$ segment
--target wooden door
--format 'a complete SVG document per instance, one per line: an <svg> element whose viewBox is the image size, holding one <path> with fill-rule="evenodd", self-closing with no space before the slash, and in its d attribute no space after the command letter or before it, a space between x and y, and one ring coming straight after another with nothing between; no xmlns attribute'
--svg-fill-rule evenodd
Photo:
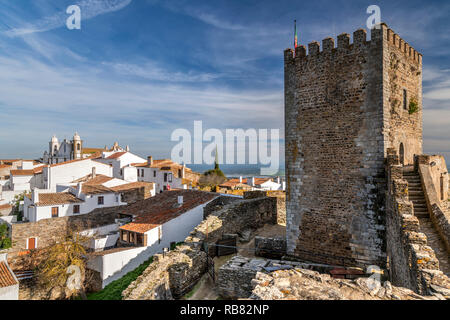
<svg viewBox="0 0 450 320"><path fill-rule="evenodd" d="M31 250L36 249L36 238L29 238L28 241L28 249Z"/></svg>

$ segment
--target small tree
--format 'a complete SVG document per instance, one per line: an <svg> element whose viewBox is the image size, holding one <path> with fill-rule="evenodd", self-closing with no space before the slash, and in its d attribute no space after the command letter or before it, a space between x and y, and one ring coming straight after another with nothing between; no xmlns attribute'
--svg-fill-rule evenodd
<svg viewBox="0 0 450 320"><path fill-rule="evenodd" d="M44 258L37 268L37 276L38 284L45 290L50 293L54 290L58 290L64 293L65 297L69 299L81 295L82 299L87 299L85 291L86 275L86 266L89 256L86 246L90 243L92 237L81 235L79 227L69 230L66 234L56 241L54 245L50 246L43 250Z"/></svg>
<svg viewBox="0 0 450 320"><path fill-rule="evenodd" d="M7 249L11 248L12 242L11 244L11 239L9 238L8 227L6 224L0 224L0 249Z"/></svg>

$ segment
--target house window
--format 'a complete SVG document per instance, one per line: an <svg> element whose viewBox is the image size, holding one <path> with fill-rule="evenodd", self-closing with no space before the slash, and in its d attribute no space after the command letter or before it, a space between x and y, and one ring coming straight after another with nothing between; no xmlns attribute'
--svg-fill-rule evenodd
<svg viewBox="0 0 450 320"><path fill-rule="evenodd" d="M59 217L59 208L57 207L53 207L51 210L52 214L52 218L56 218Z"/></svg>
<svg viewBox="0 0 450 320"><path fill-rule="evenodd" d="M166 173L164 173L164 182L167 182L168 178L168 174Z"/></svg>
<svg viewBox="0 0 450 320"><path fill-rule="evenodd" d="M103 196L99 196L98 199L98 205L103 205L104 203L104 197Z"/></svg>
<svg viewBox="0 0 450 320"><path fill-rule="evenodd" d="M126 231L121 230L121 235L122 235L121 237L122 241L127 242L128 242L128 232Z"/></svg>
<svg viewBox="0 0 450 320"><path fill-rule="evenodd" d="M120 175L123 176L123 169L120 169Z"/></svg>
<svg viewBox="0 0 450 320"><path fill-rule="evenodd" d="M168 182L172 182L172 177L173 177L172 173L169 173L168 176Z"/></svg>
<svg viewBox="0 0 450 320"><path fill-rule="evenodd" d="M37 248L37 238L33 237L34 238L28 238L27 243L27 248L28 250L32 250Z"/></svg>
<svg viewBox="0 0 450 320"><path fill-rule="evenodd" d="M405 88L403 91L403 106L404 110L405 110L409 109L407 107L407 92Z"/></svg>
<svg viewBox="0 0 450 320"><path fill-rule="evenodd" d="M156 171L157 170L153 171L153 177L156 177Z"/></svg>
<svg viewBox="0 0 450 320"><path fill-rule="evenodd" d="M75 214L79 214L80 212L80 205L74 205L73 209L73 213Z"/></svg>

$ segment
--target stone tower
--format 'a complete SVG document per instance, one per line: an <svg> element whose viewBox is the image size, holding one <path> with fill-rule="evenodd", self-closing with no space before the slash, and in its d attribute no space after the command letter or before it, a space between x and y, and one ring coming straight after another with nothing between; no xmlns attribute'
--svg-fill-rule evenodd
<svg viewBox="0 0 450 320"><path fill-rule="evenodd" d="M354 32L352 45L348 34L339 34L336 48L333 38L323 40L322 51L318 42L308 44L308 55L304 46L299 46L295 51L288 49L284 51L285 69L285 116L287 196L287 253L308 261L347 266L385 265L385 200L386 184L384 164L388 148L395 148L405 164L413 164L414 155L422 153L422 56L383 23L378 28L371 31L371 41L366 40L366 31L361 29Z"/></svg>
<svg viewBox="0 0 450 320"><path fill-rule="evenodd" d="M82 157L82 141L78 133L76 132L73 138L72 144L73 146L73 159L81 159Z"/></svg>

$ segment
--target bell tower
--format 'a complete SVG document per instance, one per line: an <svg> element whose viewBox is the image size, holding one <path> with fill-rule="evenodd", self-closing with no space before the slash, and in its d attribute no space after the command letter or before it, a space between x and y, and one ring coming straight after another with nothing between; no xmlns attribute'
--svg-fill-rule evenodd
<svg viewBox="0 0 450 320"><path fill-rule="evenodd" d="M82 157L82 141L78 133L76 132L73 138L72 144L73 146L73 158L76 159L81 159Z"/></svg>

